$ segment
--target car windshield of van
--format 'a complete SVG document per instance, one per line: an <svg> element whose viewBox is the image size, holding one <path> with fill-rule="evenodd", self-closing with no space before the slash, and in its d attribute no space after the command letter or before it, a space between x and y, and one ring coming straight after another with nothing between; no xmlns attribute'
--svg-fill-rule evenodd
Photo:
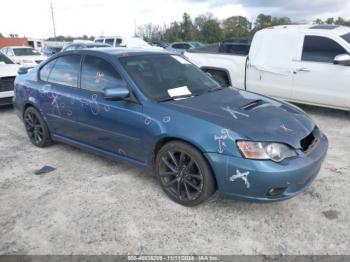
<svg viewBox="0 0 350 262"><path fill-rule="evenodd" d="M14 51L15 56L36 56L41 54L36 50L32 48L13 48L13 53Z"/></svg>
<svg viewBox="0 0 350 262"><path fill-rule="evenodd" d="M13 60L11 60L1 53L0 54L0 65L3 64L13 64L15 63L11 61Z"/></svg>
<svg viewBox="0 0 350 262"><path fill-rule="evenodd" d="M348 33L346 34L341 36L342 38L350 44L350 33Z"/></svg>
<svg viewBox="0 0 350 262"><path fill-rule="evenodd" d="M120 58L120 62L131 77L144 94L148 98L158 101L172 100L178 98L182 98L196 96L223 88L215 80L195 66L180 56L168 54L150 54L148 55L126 56Z"/></svg>

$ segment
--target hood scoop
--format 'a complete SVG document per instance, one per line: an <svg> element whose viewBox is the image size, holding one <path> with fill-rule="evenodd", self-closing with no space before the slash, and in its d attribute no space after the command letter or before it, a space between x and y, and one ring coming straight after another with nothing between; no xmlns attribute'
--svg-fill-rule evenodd
<svg viewBox="0 0 350 262"><path fill-rule="evenodd" d="M265 101L261 99L256 99L258 100L253 100L249 102L241 107L242 110L248 110L246 111L252 110L263 105L267 104L268 102Z"/></svg>

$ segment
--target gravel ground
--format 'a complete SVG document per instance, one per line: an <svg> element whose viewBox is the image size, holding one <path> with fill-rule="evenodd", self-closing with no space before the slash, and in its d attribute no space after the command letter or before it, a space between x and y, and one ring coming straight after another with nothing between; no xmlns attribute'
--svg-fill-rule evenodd
<svg viewBox="0 0 350 262"><path fill-rule="evenodd" d="M328 135L330 145L328 156L319 175L307 192L287 201L268 204L258 204L219 199L216 195L206 203L194 208L183 207L171 201L162 191L155 178L138 169L102 158L59 143L44 149L33 147L27 139L23 126L11 108L0 108L0 254L192 254L350 254L350 113L341 111L302 106ZM35 175L34 171L46 165L51 166L57 169L47 174Z"/></svg>

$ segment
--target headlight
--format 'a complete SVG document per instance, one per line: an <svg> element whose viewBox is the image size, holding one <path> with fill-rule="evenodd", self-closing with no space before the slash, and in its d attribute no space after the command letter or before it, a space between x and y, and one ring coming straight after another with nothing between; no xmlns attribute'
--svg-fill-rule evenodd
<svg viewBox="0 0 350 262"><path fill-rule="evenodd" d="M263 142L243 141L237 141L237 145L241 153L245 158L250 159L264 160L268 159L272 160L276 162L280 162L285 159L290 157L297 156L296 152L292 148L285 144L270 142Z"/></svg>

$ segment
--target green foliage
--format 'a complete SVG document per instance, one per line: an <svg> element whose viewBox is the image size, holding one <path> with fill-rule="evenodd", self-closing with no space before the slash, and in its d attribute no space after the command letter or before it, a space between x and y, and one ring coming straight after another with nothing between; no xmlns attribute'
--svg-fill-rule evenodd
<svg viewBox="0 0 350 262"><path fill-rule="evenodd" d="M202 28L199 32L199 41L207 43L214 43L222 41L224 38L223 30L221 29L219 21L215 19L211 19L207 21L202 25Z"/></svg>
<svg viewBox="0 0 350 262"><path fill-rule="evenodd" d="M197 40L206 43L213 43L223 41L224 37L223 29L221 28L219 20L213 17L214 16L210 13L206 13L199 16L195 18L194 26L196 30L196 38L192 40Z"/></svg>
<svg viewBox="0 0 350 262"><path fill-rule="evenodd" d="M324 20L318 18L312 22L315 24L333 24L346 26L350 26L350 20L345 19L341 17L336 18L332 17L331 17Z"/></svg>
<svg viewBox="0 0 350 262"><path fill-rule="evenodd" d="M225 38L238 37L248 37L250 33L251 25L252 25L247 19L247 18L240 16L233 16L228 18L223 21L223 29L225 37Z"/></svg>
<svg viewBox="0 0 350 262"><path fill-rule="evenodd" d="M138 28L137 36L142 37L149 42L158 41L165 42L188 41L199 41L205 43L212 43L219 42L226 38L239 37L252 37L257 31L270 26L293 24L290 18L286 17L274 17L270 15L263 14L259 14L252 29L252 23L247 18L240 16L232 16L222 21L220 21L210 13L203 14L196 17L192 20L189 14L184 13L181 22L174 21L167 28L166 26L162 27L150 24L144 25ZM350 21L340 17L337 18L329 18L325 20L317 19L312 22L315 24L334 24L350 26Z"/></svg>
<svg viewBox="0 0 350 262"><path fill-rule="evenodd" d="M253 33L254 33L262 29L270 26L285 25L292 24L292 22L290 18L286 17L273 17L270 15L259 14L256 20L254 30L253 28Z"/></svg>
<svg viewBox="0 0 350 262"><path fill-rule="evenodd" d="M194 27L192 23L191 17L186 13L184 13L183 18L183 20L180 26L181 28L181 38L185 41L189 41L193 39L194 33Z"/></svg>

